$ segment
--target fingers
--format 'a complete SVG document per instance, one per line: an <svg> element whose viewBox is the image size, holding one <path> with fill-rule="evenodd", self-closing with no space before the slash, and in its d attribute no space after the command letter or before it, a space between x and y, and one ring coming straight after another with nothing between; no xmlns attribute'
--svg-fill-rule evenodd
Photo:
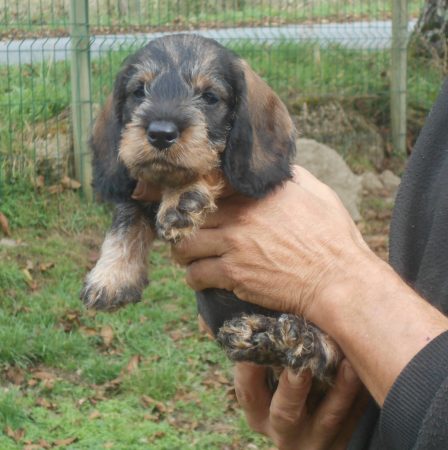
<svg viewBox="0 0 448 450"><path fill-rule="evenodd" d="M300 429L299 425L306 417L306 401L311 385L311 375L309 371L302 372L301 374L296 374L289 370L284 370L280 377L278 386L273 396L270 408L270 425L275 433L286 437L297 433Z"/></svg>
<svg viewBox="0 0 448 450"><path fill-rule="evenodd" d="M340 431L342 424L347 420L361 386L361 382L347 360L344 360L341 364L334 387L329 391L322 402L319 406L312 420L313 434L321 437L320 442L321 447L324 448L334 440Z"/></svg>
<svg viewBox="0 0 448 450"><path fill-rule="evenodd" d="M153 201L159 201L161 198L161 192L160 188L153 185L147 182L140 180L138 180L135 188L132 194L132 199L136 200L148 202Z"/></svg>
<svg viewBox="0 0 448 450"><path fill-rule="evenodd" d="M249 426L255 431L262 433L266 433L267 420L269 416L269 407L272 395L266 383L266 379L267 371L266 367L253 365L249 363L237 363L234 369L234 382L236 395L239 403L245 413Z"/></svg>
<svg viewBox="0 0 448 450"><path fill-rule="evenodd" d="M216 236L216 231L212 229L205 229L198 231L196 235L188 239L183 240L178 244L172 246L171 250L172 256L176 262L182 265L186 265L194 261L205 258L222 256L226 249L226 245L221 235L219 239Z"/></svg>
<svg viewBox="0 0 448 450"><path fill-rule="evenodd" d="M327 185L319 180L307 170L302 167L298 166L294 166L293 171L293 181L307 191L313 194L320 199L324 201L329 202L334 206L339 208L344 206L336 192Z"/></svg>
<svg viewBox="0 0 448 450"><path fill-rule="evenodd" d="M231 283L231 276L226 276L226 267L223 263L222 259L216 257L214 258L206 258L193 262L187 267L186 276L186 281L189 286L196 291L200 291L205 289L212 288L223 289L229 291L233 291L235 287Z"/></svg>

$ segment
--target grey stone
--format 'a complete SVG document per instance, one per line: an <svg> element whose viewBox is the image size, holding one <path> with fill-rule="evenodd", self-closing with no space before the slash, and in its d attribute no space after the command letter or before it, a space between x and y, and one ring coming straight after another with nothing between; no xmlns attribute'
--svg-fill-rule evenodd
<svg viewBox="0 0 448 450"><path fill-rule="evenodd" d="M384 187L382 181L377 174L376 174L372 172L367 172L362 175L362 186L364 190L368 193L375 194L377 194L383 191Z"/></svg>
<svg viewBox="0 0 448 450"><path fill-rule="evenodd" d="M0 241L0 246L11 248L16 247L20 245L18 242L13 239L7 238L1 238Z"/></svg>
<svg viewBox="0 0 448 450"><path fill-rule="evenodd" d="M386 170L380 174L379 177L383 185L385 190L389 193L393 195L397 192L399 186L401 181L401 179L391 171L390 170Z"/></svg>
<svg viewBox="0 0 448 450"><path fill-rule="evenodd" d="M386 196L395 197L400 183L401 181L399 177L389 170L385 170L385 171L378 175L371 172L367 172L362 175L362 186L364 191L368 194L380 195L384 197Z"/></svg>
<svg viewBox="0 0 448 450"><path fill-rule="evenodd" d="M353 109L335 100L325 101L298 101L291 106L296 116L296 123L300 136L316 140L335 149L356 173L363 173L367 168L380 169L384 159L384 140L375 125L366 119L366 117Z"/></svg>
<svg viewBox="0 0 448 450"><path fill-rule="evenodd" d="M299 139L296 141L297 151L295 163L307 169L320 180L331 187L339 196L354 220L357 221L361 219L359 208L361 192L361 178L353 173L340 155L336 151L329 147L309 139Z"/></svg>

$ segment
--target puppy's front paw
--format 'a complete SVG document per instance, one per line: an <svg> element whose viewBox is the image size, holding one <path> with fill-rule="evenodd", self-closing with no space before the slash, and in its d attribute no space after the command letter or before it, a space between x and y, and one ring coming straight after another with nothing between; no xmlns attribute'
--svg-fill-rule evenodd
<svg viewBox="0 0 448 450"><path fill-rule="evenodd" d="M207 213L215 209L216 207L212 198L201 190L184 191L177 199L171 199L162 203L161 207L157 216L156 229L160 238L169 242L175 243L192 234L203 222Z"/></svg>
<svg viewBox="0 0 448 450"><path fill-rule="evenodd" d="M80 295L81 299L87 307L99 310L113 311L131 303L136 303L140 301L142 294L142 288L135 286L127 286L121 287L113 291L108 287L91 283L86 281Z"/></svg>
<svg viewBox="0 0 448 450"><path fill-rule="evenodd" d="M103 310L112 311L132 303L136 303L141 300L143 288L148 284L147 272L141 269L134 272L128 271L126 267L122 267L121 270L117 266L107 267L100 260L96 267L87 275L83 288L80 294L81 299L87 307L99 310Z"/></svg>
<svg viewBox="0 0 448 450"><path fill-rule="evenodd" d="M340 360L340 353L338 347L328 336L315 326L301 317L283 313L279 318L259 315L244 316L227 321L219 331L217 337L218 341L224 348L230 358L234 361L248 361L263 365L278 367L288 367L298 372L309 369L314 377L329 384L334 376Z"/></svg>

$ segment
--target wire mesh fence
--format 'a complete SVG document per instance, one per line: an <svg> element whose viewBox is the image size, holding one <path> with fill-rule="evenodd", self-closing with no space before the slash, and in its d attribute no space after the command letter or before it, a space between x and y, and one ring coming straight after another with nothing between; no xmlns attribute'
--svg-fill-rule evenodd
<svg viewBox="0 0 448 450"><path fill-rule="evenodd" d="M89 123L110 91L116 73L125 56L155 37L172 32L196 32L218 40L247 59L252 66L282 97L294 118L301 135L333 146L344 156L355 171L382 167L384 155L392 152L390 121L390 75L392 28L392 2L388 0L100 0L88 2L88 23L81 24L74 20L69 0L5 0L0 8L0 186L26 180L40 186L49 186L57 191L67 186L75 186L75 164L89 165L85 150L77 163L73 150L74 136L76 142L77 125L72 111L76 101L82 103L80 120ZM408 142L410 146L439 88L445 70L437 64L423 64L410 53L407 84L408 98ZM408 31L412 32L424 0L410 0ZM81 125L79 139L86 143L88 131ZM82 97L73 96L75 88ZM74 1L78 6L84 1ZM82 178L80 169L76 176Z"/></svg>

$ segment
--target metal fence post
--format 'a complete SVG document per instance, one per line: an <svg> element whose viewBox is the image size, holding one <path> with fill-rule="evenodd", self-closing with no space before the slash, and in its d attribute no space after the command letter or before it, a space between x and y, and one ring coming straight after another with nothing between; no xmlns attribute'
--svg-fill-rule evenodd
<svg viewBox="0 0 448 450"><path fill-rule="evenodd" d="M406 130L407 126L406 121L407 83L407 54L408 32L408 0L393 0L392 23L391 73L391 89L390 93L391 107L391 122L393 150L402 154L406 154Z"/></svg>
<svg viewBox="0 0 448 450"><path fill-rule="evenodd" d="M75 173L76 177L81 183L83 192L87 199L92 200L92 192L91 181L92 177L91 168L91 158L87 143L92 120L91 78L90 55L90 44L88 14L88 0L71 0L70 9L71 60L72 119L74 151Z"/></svg>

